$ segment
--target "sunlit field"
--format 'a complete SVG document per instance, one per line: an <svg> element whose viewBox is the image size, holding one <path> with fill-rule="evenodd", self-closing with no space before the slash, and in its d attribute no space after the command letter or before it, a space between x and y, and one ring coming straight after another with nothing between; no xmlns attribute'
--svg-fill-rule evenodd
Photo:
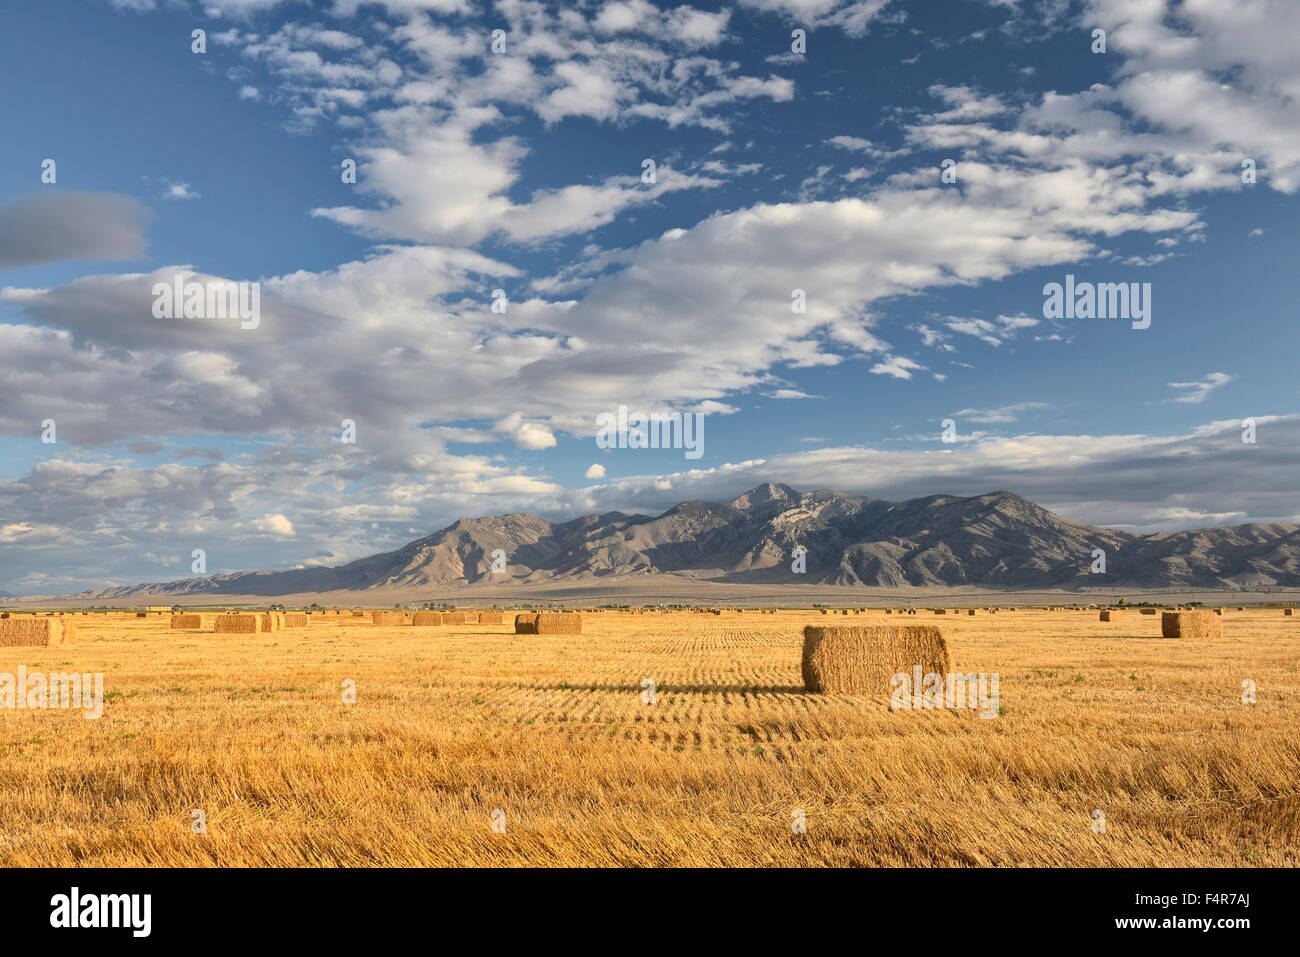
<svg viewBox="0 0 1300 957"><path fill-rule="evenodd" d="M974 711L890 711L888 697L838 697L804 693L800 669L801 627L829 622L817 611L697 613L585 613L582 635L513 635L513 624L383 628L358 619L244 636L170 630L168 615L79 614L77 643L58 647L0 647L0 671L104 672L104 717L87 721L79 710L0 710L0 863L6 866L503 865L1229 866L1296 865L1300 846L1300 620L1275 609L1229 610L1222 639L1161 640L1159 615L1100 623L1096 610L936 616L925 610L907 621L941 626L956 670L999 674L1001 715L984 720ZM865 612L835 622L898 622L882 612ZM1242 702L1245 680L1255 682L1256 703ZM355 703L345 702L345 682L355 682ZM802 810L806 833L791 827Z"/></svg>

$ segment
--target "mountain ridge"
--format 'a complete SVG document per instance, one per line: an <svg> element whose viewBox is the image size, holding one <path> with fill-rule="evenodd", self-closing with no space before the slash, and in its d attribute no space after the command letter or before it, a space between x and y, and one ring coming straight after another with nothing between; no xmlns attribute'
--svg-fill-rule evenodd
<svg viewBox="0 0 1300 957"><path fill-rule="evenodd" d="M86 591L75 598L121 598L139 595L275 595L449 585L578 583L659 574L727 584L795 583L857 587L945 587L1062 588L1089 586L1228 588L1300 585L1300 524L1263 523L1141 535L1073 522L1005 489L967 497L939 493L896 502L824 489L802 492L780 483L764 483L726 502L682 501L655 517L614 511L553 522L525 512L462 519L399 548L335 566L244 572ZM795 546L807 548L805 573L791 570ZM1106 573L1092 573L1093 550L1105 550ZM493 551L505 552L507 573L493 574Z"/></svg>

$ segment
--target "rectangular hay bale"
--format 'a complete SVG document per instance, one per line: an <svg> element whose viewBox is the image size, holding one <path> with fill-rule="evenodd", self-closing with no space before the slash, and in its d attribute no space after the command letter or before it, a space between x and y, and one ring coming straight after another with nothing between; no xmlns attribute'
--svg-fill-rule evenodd
<svg viewBox="0 0 1300 957"><path fill-rule="evenodd" d="M813 693L852 694L889 694L892 690L893 675L901 673L910 675L918 664L924 673L949 674L951 669L948 646L940 630L934 626L911 625L823 626L807 625L805 629L802 656L802 673L806 690Z"/></svg>
<svg viewBox="0 0 1300 957"><path fill-rule="evenodd" d="M561 613L539 613L534 623L535 634L577 634L582 632L582 621L581 614L565 612Z"/></svg>
<svg viewBox="0 0 1300 957"><path fill-rule="evenodd" d="M1117 610L1104 610L1100 612L1100 621L1106 622L1123 620L1125 612Z"/></svg>
<svg viewBox="0 0 1300 957"><path fill-rule="evenodd" d="M259 633L266 630L263 625L263 616L256 614L227 614L218 616L214 622L214 633Z"/></svg>
<svg viewBox="0 0 1300 957"><path fill-rule="evenodd" d="M1161 624L1162 636L1166 638L1222 638L1222 619L1210 611L1163 612Z"/></svg>
<svg viewBox="0 0 1300 957"><path fill-rule="evenodd" d="M51 617L33 617L31 618L12 618L0 620L0 646L55 646L73 643L76 639L76 623L70 619L65 621Z"/></svg>

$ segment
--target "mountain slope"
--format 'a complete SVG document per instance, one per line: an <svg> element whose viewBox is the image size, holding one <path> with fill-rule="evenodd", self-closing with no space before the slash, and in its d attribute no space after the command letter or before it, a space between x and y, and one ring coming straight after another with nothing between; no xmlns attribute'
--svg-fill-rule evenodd
<svg viewBox="0 0 1300 957"><path fill-rule="evenodd" d="M1070 521L1010 492L999 491L973 497L932 495L896 503L825 490L802 493L783 485L766 483L727 502L684 501L656 517L615 512L585 516L557 524L527 513L464 519L400 549L337 566L228 574L85 593L85 597L118 598L139 595L223 594L266 595L457 584L576 582L662 573L725 583L787 583L853 586L975 586L1021 588L1102 585L1222 587L1300 585L1300 525L1260 524L1139 536ZM791 569L795 547L806 548L806 572L797 576ZM1105 550L1106 574L1092 574L1093 550ZM491 571L494 551L503 551L509 567L504 575Z"/></svg>

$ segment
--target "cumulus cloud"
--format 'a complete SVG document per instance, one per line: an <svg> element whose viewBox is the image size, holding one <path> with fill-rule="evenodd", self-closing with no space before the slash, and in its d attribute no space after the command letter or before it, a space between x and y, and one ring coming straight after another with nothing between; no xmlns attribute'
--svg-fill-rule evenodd
<svg viewBox="0 0 1300 957"><path fill-rule="evenodd" d="M521 413L515 412L493 425L495 430L506 434L517 447L524 450L539 450L553 447L558 443L552 431L541 423L525 421Z"/></svg>

